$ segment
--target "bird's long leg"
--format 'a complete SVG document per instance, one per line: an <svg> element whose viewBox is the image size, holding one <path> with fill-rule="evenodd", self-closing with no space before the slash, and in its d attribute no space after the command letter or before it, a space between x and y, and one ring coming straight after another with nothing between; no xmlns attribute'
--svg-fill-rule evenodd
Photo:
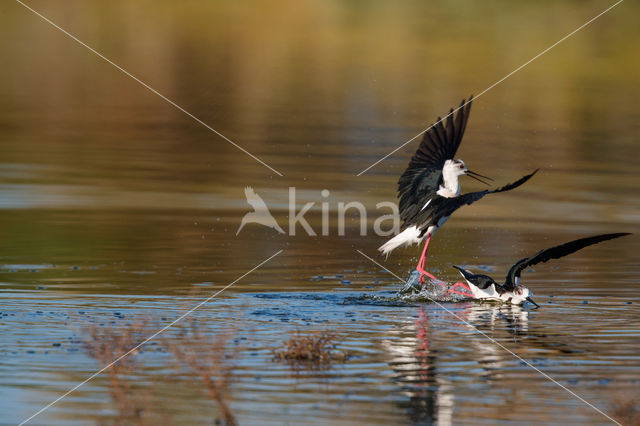
<svg viewBox="0 0 640 426"><path fill-rule="evenodd" d="M466 297L472 298L474 297L469 286L461 282L455 282L444 294L444 295L451 294L456 293L454 294L459 294ZM460 290L459 288L463 288L465 290Z"/></svg>
<svg viewBox="0 0 640 426"><path fill-rule="evenodd" d="M436 280L436 277L427 272L424 268L426 261L427 250L431 237L430 233L427 237L422 253L420 259L416 268L420 274L420 284L424 284L425 280L424 275L428 276L432 279Z"/></svg>

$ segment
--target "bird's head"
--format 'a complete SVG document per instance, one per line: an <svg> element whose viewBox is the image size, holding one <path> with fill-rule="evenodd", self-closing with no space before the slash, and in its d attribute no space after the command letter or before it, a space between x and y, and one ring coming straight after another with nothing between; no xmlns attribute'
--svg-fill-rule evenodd
<svg viewBox="0 0 640 426"><path fill-rule="evenodd" d="M451 160L447 160L445 163L445 168L450 168L451 172L458 176L465 175L465 174L472 178L481 182L487 185L489 184L479 178L483 178L489 180L494 180L490 178L479 174L468 169L463 161L459 159L455 159Z"/></svg>
<svg viewBox="0 0 640 426"><path fill-rule="evenodd" d="M540 307L532 298L533 293L527 288L522 286L516 286L515 290L506 292L500 295L501 299L516 305L522 305L526 301L533 304L537 307Z"/></svg>

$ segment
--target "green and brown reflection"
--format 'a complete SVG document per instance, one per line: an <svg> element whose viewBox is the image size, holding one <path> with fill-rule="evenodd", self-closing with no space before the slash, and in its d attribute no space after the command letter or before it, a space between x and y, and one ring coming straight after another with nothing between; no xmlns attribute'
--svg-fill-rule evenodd
<svg viewBox="0 0 640 426"><path fill-rule="evenodd" d="M424 404L432 404L431 388L407 391L397 379L381 343L398 329L397 339L415 337L413 308L343 305L346 292L394 290L397 282L354 250L374 256L384 238L358 234L357 221L349 219L345 237L339 236L332 221L329 236L284 236L254 225L234 234L248 208L242 190L249 185L264 197L281 226L287 230L286 188L298 187L301 202L317 202L308 221L319 232L321 189L331 190L330 203L360 201L368 207L370 225L378 202L394 200L396 181L417 143L409 145L359 178L354 175L420 131L471 93L475 95L610 5L601 1L537 2L340 2L62 1L31 0L30 5L286 175L278 177L12 1L0 5L0 57L5 58L0 69L0 287L2 294L0 388L15 424L91 374L97 367L71 345L50 346L69 337L77 315L123 328L131 315L144 313L177 318L176 303L196 287L209 296L279 250L284 252L202 309L204 321L255 330L255 345L242 354L242 374L233 398L240 422L332 420L336 411L366 423L388 423L425 418ZM505 183L540 166L543 170L526 186L459 211L430 245L430 268L446 279L456 276L450 263L500 270L536 250L586 235L607 232L640 232L640 181L637 176L640 75L636 3L625 2L476 101L460 155L471 168ZM529 318L529 329L516 344L501 315L485 329L599 406L606 408L612 389L632 389L638 378L636 298L638 281L637 238L592 248L526 275L527 284L545 306ZM453 421L472 419L555 422L604 420L504 353L494 354L479 337L471 339L438 308L431 305L433 362L428 380L455 406ZM284 329L327 323L344 328L345 345L359 355L329 375L292 380L287 366L274 366L267 349L281 343ZM100 421L108 389L99 381L69 399L43 421ZM198 397L188 385L158 379L158 390L187 421L199 422L210 400ZM418 248L396 252L384 263L401 277L415 265ZM506 397L513 402L511 418L501 412ZM489 369L479 353L500 364L500 369ZM473 398L480 392L486 397L479 406ZM464 191L479 188L464 179Z"/></svg>
<svg viewBox="0 0 640 426"><path fill-rule="evenodd" d="M342 177L359 171L413 135L472 92L476 94L602 10L602 1L532 4L501 2L390 3L386 2L268 2L247 4L157 1L101 3L99 2L33 2L37 9L285 174L278 182L296 185L304 176L331 187L357 189L359 184ZM101 192L130 190L192 192L224 192L230 186L259 182L272 173L16 4L7 7L1 18L7 35L0 42L0 55L11 58L10 66L1 67L0 128L3 163L41 168L25 178L30 184L87 185ZM516 169L531 164L576 169L584 159L614 161L639 154L631 136L637 133L635 100L638 96L640 60L635 51L639 36L635 23L637 4L626 2L492 91L476 104L463 154L485 169L497 161L511 161ZM396 174L406 159L399 155L374 168L370 174Z"/></svg>

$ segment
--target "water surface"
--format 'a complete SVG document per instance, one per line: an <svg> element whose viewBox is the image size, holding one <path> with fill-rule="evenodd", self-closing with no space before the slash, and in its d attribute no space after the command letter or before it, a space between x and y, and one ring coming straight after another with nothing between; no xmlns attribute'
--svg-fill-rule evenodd
<svg viewBox="0 0 640 426"><path fill-rule="evenodd" d="M282 253L193 313L207 337L230 333L235 363L231 408L241 424L548 423L608 423L603 416L482 335L478 329L611 416L617 399L637 395L640 367L639 265L637 236L602 243L524 274L541 310L467 303L383 305L353 303L361 294L388 297L403 284L355 251L360 250L404 278L417 262L418 248L399 250L386 260L375 253L385 238L372 234L374 220L384 213L376 203L394 200L396 181L416 146L416 141L361 176L356 174L420 131L464 97L479 92L608 6L600 1L524 5L507 2L392 3L287 2L246 5L193 2L50 2L34 1L29 4L284 174L276 175L11 1L0 6L0 23L6 34L0 40L0 131L0 413L3 423L17 424L101 368L82 346L86 328L100 323L121 331L137 319L147 318L151 334L278 251ZM443 279L457 279L451 264L465 264L502 277L514 261L547 247L587 235L608 232L640 232L640 181L637 174L640 82L638 5L626 2L476 101L459 154L472 169L505 183L539 167L538 176L515 192L493 196L458 212L432 241L428 266ZM140 354L133 381L166 423L199 424L212 421L218 410L192 376L175 364L162 346L181 339L172 328ZM271 349L280 346L292 330L335 330L349 359L326 369L294 369L271 360ZM83 424L116 419L107 377L100 375L34 419L35 424ZM295 237L250 224L236 236L241 217L249 210L242 191L250 185L264 198L279 224L287 230L289 186L295 186L299 205L316 202L306 218L318 235L310 236L299 226ZM361 236L355 210L347 216L345 236L338 235L338 202L361 201L368 210L367 236ZM330 205L329 235L322 235L322 201ZM463 190L479 189L477 182L463 180Z"/></svg>

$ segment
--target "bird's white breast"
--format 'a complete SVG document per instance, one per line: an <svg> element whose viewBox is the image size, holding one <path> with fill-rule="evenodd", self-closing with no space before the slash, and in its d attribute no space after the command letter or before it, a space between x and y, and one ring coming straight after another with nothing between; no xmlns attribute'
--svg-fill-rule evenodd
<svg viewBox="0 0 640 426"><path fill-rule="evenodd" d="M474 297L474 298L478 299L493 300L501 300L499 293L496 291L494 283L485 289L481 289L472 283L468 281L467 282Z"/></svg>
<svg viewBox="0 0 640 426"><path fill-rule="evenodd" d="M506 292L501 294L497 292L494 283L485 289L481 289L469 281L465 280L469 286L474 298L484 300L493 300L507 302L516 305L521 305L529 295L529 290L525 288L519 288L515 291L511 292ZM521 290L518 295L517 290Z"/></svg>
<svg viewBox="0 0 640 426"><path fill-rule="evenodd" d="M446 187L441 185L438 190L437 193L439 195L446 198L454 198L459 196L460 193L459 186L458 189L454 191L449 188Z"/></svg>
<svg viewBox="0 0 640 426"><path fill-rule="evenodd" d="M440 185L437 194L443 197L448 198L454 198L460 196L460 187L459 178L454 167L450 163L446 163L442 171L443 179L443 185Z"/></svg>

